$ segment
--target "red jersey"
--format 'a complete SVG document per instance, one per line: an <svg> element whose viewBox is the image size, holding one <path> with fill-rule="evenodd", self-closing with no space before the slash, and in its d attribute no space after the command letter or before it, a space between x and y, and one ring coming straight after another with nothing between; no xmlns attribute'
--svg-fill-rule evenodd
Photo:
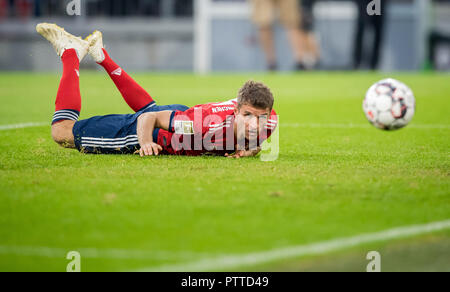
<svg viewBox="0 0 450 292"><path fill-rule="evenodd" d="M236 152L236 142L234 126L235 116L234 110L237 105L237 98L223 103L213 103L198 105L191 108L184 112L178 111L172 113L170 122L169 131L159 130L157 143L163 147L163 154L196 156L203 155L218 155L222 156ZM263 142L269 138L278 125L278 119L274 109L266 122L258 137L258 146L262 145Z"/></svg>

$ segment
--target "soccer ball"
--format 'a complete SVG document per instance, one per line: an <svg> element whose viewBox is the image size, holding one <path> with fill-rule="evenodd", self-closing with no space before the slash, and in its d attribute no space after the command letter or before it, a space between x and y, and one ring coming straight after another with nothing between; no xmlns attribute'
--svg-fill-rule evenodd
<svg viewBox="0 0 450 292"><path fill-rule="evenodd" d="M403 83L394 79L386 79L378 82L369 89L363 103L363 109L366 116L370 123L376 127L383 130L396 130L407 126L411 121L415 113L415 98L411 89Z"/></svg>

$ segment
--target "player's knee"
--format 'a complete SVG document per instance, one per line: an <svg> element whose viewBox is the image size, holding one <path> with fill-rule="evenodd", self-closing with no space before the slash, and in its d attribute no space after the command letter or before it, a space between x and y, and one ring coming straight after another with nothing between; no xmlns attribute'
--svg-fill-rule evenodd
<svg viewBox="0 0 450 292"><path fill-rule="evenodd" d="M74 141L74 137L72 132L73 126L75 122L74 121L70 121L66 120L68 121L63 121L52 125L52 132L51 130L52 137L55 142L63 147L68 148L74 148L75 146Z"/></svg>

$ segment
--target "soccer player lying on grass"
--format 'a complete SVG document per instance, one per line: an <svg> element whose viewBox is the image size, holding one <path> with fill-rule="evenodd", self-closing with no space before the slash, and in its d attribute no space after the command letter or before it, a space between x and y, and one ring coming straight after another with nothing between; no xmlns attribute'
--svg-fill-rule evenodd
<svg viewBox="0 0 450 292"><path fill-rule="evenodd" d="M195 156L208 154L239 158L257 155L261 150L261 145L272 133L276 128L278 119L273 109L274 99L270 89L261 83L250 81L246 83L240 91L237 99L225 102L198 105L191 108L181 105L158 106L149 94L140 86L120 67L113 61L103 47L102 33L96 31L85 40L70 34L56 25L43 23L37 26L37 31L53 45L63 64L63 73L56 99L56 110L52 122L52 136L55 142L66 148L76 148L83 153L106 154L134 154L139 153L142 157L162 154ZM106 70L127 103L136 113L132 114L100 116L78 121L81 108L81 97L79 83L79 63L88 54Z"/></svg>

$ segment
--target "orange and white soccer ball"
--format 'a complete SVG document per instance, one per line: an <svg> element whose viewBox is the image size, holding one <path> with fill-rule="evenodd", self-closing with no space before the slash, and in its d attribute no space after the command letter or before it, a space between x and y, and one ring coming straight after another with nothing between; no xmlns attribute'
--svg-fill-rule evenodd
<svg viewBox="0 0 450 292"><path fill-rule="evenodd" d="M416 104L414 95L411 89L403 83L394 79L386 79L378 82L369 88L363 103L363 109L366 116L370 123L376 127L383 130L396 130L404 127L408 125L414 117L416 109Z"/></svg>

